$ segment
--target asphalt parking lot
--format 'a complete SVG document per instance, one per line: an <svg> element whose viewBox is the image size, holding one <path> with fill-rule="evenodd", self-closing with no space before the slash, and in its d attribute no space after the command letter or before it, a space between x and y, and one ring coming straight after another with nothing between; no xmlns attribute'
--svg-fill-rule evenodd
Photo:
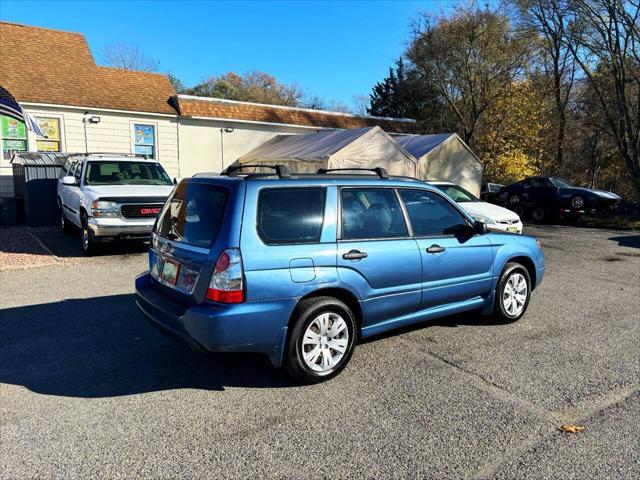
<svg viewBox="0 0 640 480"><path fill-rule="evenodd" d="M534 293L527 315L518 324L494 325L473 313L443 319L360 344L349 367L331 383L301 388L270 367L263 357L248 355L205 355L188 351L151 329L134 307L133 277L145 268L146 255L137 250L35 268L0 271L0 478L51 477L164 478L274 477L567 478L638 478L640 474L640 233L545 226L526 229L541 240L547 259L547 274L541 288ZM568 422L585 427L583 433L563 433L557 428ZM74 249L65 249L64 240L52 235L48 240L73 257Z"/></svg>

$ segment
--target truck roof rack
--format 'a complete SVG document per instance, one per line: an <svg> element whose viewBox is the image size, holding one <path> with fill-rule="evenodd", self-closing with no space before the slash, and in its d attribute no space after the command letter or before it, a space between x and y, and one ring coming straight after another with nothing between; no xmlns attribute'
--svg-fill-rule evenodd
<svg viewBox="0 0 640 480"><path fill-rule="evenodd" d="M271 165L249 164L243 165L231 165L224 170L219 174L226 176L238 175L239 170L246 168L267 168L271 169L275 171L279 178L290 178L291 174L287 167L283 165ZM247 174L250 176L253 174ZM257 175L263 175L262 173Z"/></svg>
<svg viewBox="0 0 640 480"><path fill-rule="evenodd" d="M85 157L93 156L102 157L117 157L138 158L135 154L129 153L107 152L79 152L77 153L71 153L66 155L67 158L80 156Z"/></svg>
<svg viewBox="0 0 640 480"><path fill-rule="evenodd" d="M389 176L385 168L380 167L374 168L334 168L330 169L322 168L317 171L318 174L325 174L330 172L341 171L367 171L376 173L381 179L388 179Z"/></svg>

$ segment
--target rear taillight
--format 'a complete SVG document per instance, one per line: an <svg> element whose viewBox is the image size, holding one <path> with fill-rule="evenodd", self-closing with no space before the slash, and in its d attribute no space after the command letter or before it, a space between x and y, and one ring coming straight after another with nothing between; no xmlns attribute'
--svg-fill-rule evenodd
<svg viewBox="0 0 640 480"><path fill-rule="evenodd" d="M207 293L206 298L215 302L228 303L240 303L244 301L244 288L242 258L239 249L232 248L224 250L220 255L217 260Z"/></svg>

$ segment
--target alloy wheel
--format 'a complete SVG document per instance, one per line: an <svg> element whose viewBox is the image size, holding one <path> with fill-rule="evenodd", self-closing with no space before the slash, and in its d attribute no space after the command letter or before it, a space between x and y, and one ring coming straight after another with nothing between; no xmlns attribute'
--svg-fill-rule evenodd
<svg viewBox="0 0 640 480"><path fill-rule="evenodd" d="M89 240L90 242L89 235L89 230L87 226L83 224L82 231L82 246L84 251L88 251L89 249Z"/></svg>
<svg viewBox="0 0 640 480"><path fill-rule="evenodd" d="M510 316L515 317L519 316L523 311L526 303L528 292L528 286L524 275L518 272L514 272L508 279L503 290L502 299L504 309Z"/></svg>
<svg viewBox="0 0 640 480"><path fill-rule="evenodd" d="M576 209L579 209L583 207L584 205L584 200L583 198L578 196L579 197L574 197L571 201L572 207Z"/></svg>
<svg viewBox="0 0 640 480"><path fill-rule="evenodd" d="M306 366L313 371L319 373L325 373L335 368L342 360L347 350L349 342L349 330L345 321L340 315L332 312L327 312L319 315L311 322L305 331L302 340L302 356Z"/></svg>

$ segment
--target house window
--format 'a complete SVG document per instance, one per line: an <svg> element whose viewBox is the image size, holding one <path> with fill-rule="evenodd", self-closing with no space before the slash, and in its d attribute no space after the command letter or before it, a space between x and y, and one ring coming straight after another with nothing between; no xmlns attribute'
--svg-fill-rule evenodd
<svg viewBox="0 0 640 480"><path fill-rule="evenodd" d="M61 152L60 135L60 121L58 118L46 117L35 117L35 120L41 131L47 136L45 137L37 136L37 150L40 152Z"/></svg>
<svg viewBox="0 0 640 480"><path fill-rule="evenodd" d="M4 158L8 160L14 151L27 151L27 134L24 122L19 121L13 118L5 116L0 116L1 129L0 132L0 141L2 145L2 153Z"/></svg>
<svg viewBox="0 0 640 480"><path fill-rule="evenodd" d="M155 129L153 125L139 124L134 124L134 152L135 156L150 159L155 158Z"/></svg>

